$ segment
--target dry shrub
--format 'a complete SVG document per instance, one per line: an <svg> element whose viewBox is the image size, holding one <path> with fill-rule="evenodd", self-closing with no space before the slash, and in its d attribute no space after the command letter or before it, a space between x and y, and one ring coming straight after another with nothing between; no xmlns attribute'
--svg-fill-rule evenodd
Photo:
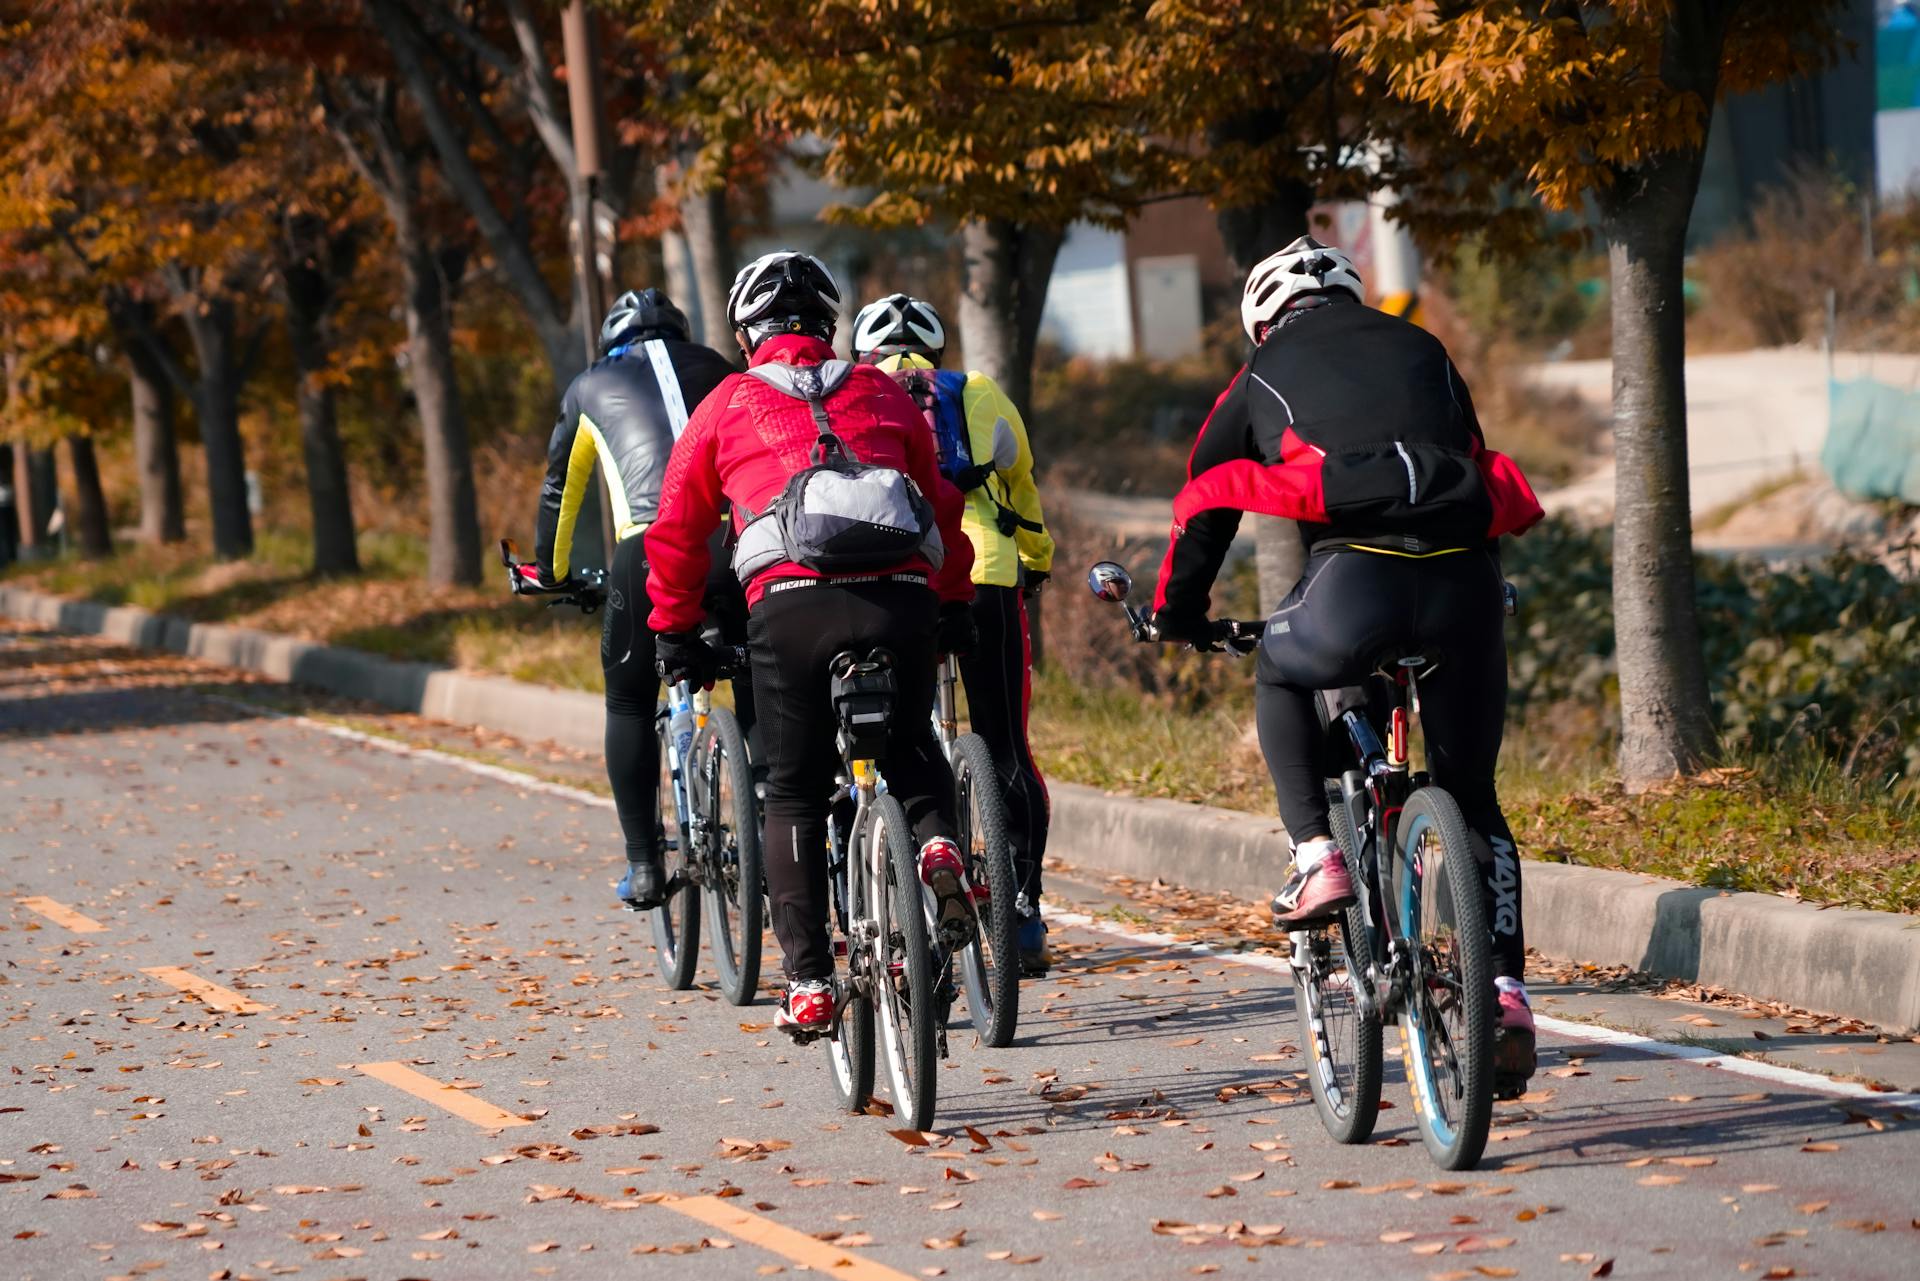
<svg viewBox="0 0 1920 1281"><path fill-rule="evenodd" d="M1143 608L1150 608L1161 549L1144 540L1126 540L1099 526L1079 519L1069 504L1057 503L1047 510L1047 525L1056 543L1052 580L1043 598L1045 662L1066 672L1083 685L1100 688L1123 683L1153 690L1163 683L1155 646L1132 644L1119 607L1095 599L1084 582L1088 568L1098 560L1118 561L1135 575L1134 603Z"/></svg>
<svg viewBox="0 0 1920 1281"><path fill-rule="evenodd" d="M1869 257L1859 196L1851 187L1818 167L1805 166L1794 169L1781 185L1767 189L1754 208L1751 230L1719 241L1695 255L1690 269L1702 283L1705 299L1689 320L1689 344L1704 350L1784 346L1818 339L1823 331L1827 292L1834 291L1840 332L1855 339L1884 330L1900 311L1899 270Z"/></svg>

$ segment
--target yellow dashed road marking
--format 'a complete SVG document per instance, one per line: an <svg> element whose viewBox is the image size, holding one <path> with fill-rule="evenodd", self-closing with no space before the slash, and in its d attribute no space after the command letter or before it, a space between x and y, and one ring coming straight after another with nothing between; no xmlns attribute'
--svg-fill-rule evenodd
<svg viewBox="0 0 1920 1281"><path fill-rule="evenodd" d="M528 1120L474 1097L469 1093L432 1079L398 1062L392 1061L355 1065L359 1072L416 1096L476 1125L489 1129L533 1124Z"/></svg>
<svg viewBox="0 0 1920 1281"><path fill-rule="evenodd" d="M109 926L92 919L53 899L43 896L31 896L18 899L21 906L75 933L95 933L105 931Z"/></svg>
<svg viewBox="0 0 1920 1281"><path fill-rule="evenodd" d="M914 1281L907 1274L826 1243L758 1215L732 1207L729 1202L711 1195L664 1199L659 1204L743 1240L773 1252L823 1275L855 1281Z"/></svg>
<svg viewBox="0 0 1920 1281"><path fill-rule="evenodd" d="M274 1007L254 1001L238 992L200 977L180 967L163 966L142 968L142 972L200 1000L211 1008L221 1012L243 1014L260 1012Z"/></svg>

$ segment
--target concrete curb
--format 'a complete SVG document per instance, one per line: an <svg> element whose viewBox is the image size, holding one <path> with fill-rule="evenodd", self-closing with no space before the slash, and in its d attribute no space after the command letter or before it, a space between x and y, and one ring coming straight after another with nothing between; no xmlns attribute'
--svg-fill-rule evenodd
<svg viewBox="0 0 1920 1281"><path fill-rule="evenodd" d="M433 664L396 660L251 629L202 623L140 609L71 600L15 587L0 586L0 613L67 631L99 635L133 646L162 650L366 700L394 710L589 751L603 748L604 712L601 697L579 691L558 690L502 678L469 675Z"/></svg>
<svg viewBox="0 0 1920 1281"><path fill-rule="evenodd" d="M1763 894L1731 893L1619 871L1529 861L1523 879L1529 944L1548 955L1602 965L1621 965L1899 1029L1920 1028L1920 917L1851 909L1824 909ZM599 697L379 657L248 629L196 623L131 607L108 607L0 585L0 612L26 621L215 662L440 720L593 751L602 746L605 713ZM1288 848L1279 819L1171 801L1108 795L1096 789L1059 783L1052 788L1051 853L1080 867L1264 901L1282 879Z"/></svg>

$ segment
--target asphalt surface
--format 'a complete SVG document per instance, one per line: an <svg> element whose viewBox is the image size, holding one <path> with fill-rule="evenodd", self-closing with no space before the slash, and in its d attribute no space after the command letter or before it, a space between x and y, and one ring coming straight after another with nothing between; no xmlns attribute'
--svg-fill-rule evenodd
<svg viewBox="0 0 1920 1281"><path fill-rule="evenodd" d="M1341 1149L1324 1136L1304 1089L1289 984L1276 970L1115 935L1117 912L1054 932L1063 964L1026 988L1017 1045L986 1051L956 1027L936 1135L906 1143L885 1117L836 1114L823 1049L797 1050L771 1029L771 1002L736 1010L708 989L674 994L658 981L643 919L612 909L616 824L605 804L450 760L392 751L270 713L274 688L190 663L17 628L0 636L0 1103L0 1277L309 1278L743 1277L811 1269L858 1281L916 1275L1138 1278L1302 1273L1432 1277L1912 1277L1920 1230L1920 1112L1910 1096L1848 1097L1788 1071L1765 1080L1674 1058L1657 1046L1545 1036L1535 1093L1503 1109L1481 1169L1449 1176L1429 1165L1393 1065L1376 1141ZM1630 998L1542 984L1565 1013L1603 1018ZM1724 1007L1662 1004L1658 1009L1739 1032ZM1871 1067L1873 1038L1854 1038L1842 1071Z"/></svg>

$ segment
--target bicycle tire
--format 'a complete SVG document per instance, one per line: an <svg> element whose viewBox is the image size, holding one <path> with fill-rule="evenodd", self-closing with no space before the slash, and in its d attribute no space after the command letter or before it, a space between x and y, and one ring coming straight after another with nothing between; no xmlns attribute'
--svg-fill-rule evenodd
<svg viewBox="0 0 1920 1281"><path fill-rule="evenodd" d="M837 986L836 998L842 1005L836 1032L827 1042L830 1070L836 1101L842 1111L858 1114L864 1112L871 1101L875 1080L874 1008L870 994L856 991L854 980L866 967L866 958L849 946L849 977ZM866 915L867 888L865 867L854 867L855 859L849 858L841 872L833 875L833 886L842 934L848 933L850 924Z"/></svg>
<svg viewBox="0 0 1920 1281"><path fill-rule="evenodd" d="M1380 1022L1363 1014L1353 996L1357 958L1370 957L1369 928L1359 903L1346 910L1336 926L1326 927L1322 938L1329 948L1328 969L1318 978L1296 971L1296 1004L1312 1097L1325 1129L1336 1142L1349 1145L1367 1143L1378 1120L1383 1072L1383 1028ZM1359 842L1339 784L1329 783L1327 789L1332 834L1357 885L1360 879Z"/></svg>
<svg viewBox="0 0 1920 1281"><path fill-rule="evenodd" d="M1020 978L1015 901L1019 889L1008 830L1009 825L998 774L984 738L972 733L958 736L950 746L962 846L972 884L985 884L990 894L984 911L976 911L978 936L959 956L971 1020L980 1039L990 1047L1003 1048L1011 1044L1017 1028Z"/></svg>
<svg viewBox="0 0 1920 1281"><path fill-rule="evenodd" d="M926 921L926 903L919 877L917 848L901 802L894 796L882 796L875 802L869 819L868 838L884 856L884 875L875 887L878 929L874 943L875 1011L880 1041L886 1052L890 1091L897 1119L908 1128L924 1131L932 1126L937 1102L936 1036L931 948Z"/></svg>
<svg viewBox="0 0 1920 1281"><path fill-rule="evenodd" d="M1405 936L1414 949L1415 974L1400 1021L1405 1067L1423 1140L1434 1163L1452 1172L1474 1167L1484 1151L1492 1118L1494 1005L1491 934L1487 925L1484 882L1467 828L1455 800L1443 790L1429 786L1415 791L1401 814L1395 840L1397 913ZM1448 1008L1457 1014L1449 1027Z"/></svg>
<svg viewBox="0 0 1920 1281"><path fill-rule="evenodd" d="M660 752L660 782L656 806L661 820L656 829L656 845L669 885L676 875L682 878L681 887L669 894L663 904L649 911L658 969L663 980L674 990L684 990L692 986L699 948L701 904L698 885L690 877L693 855L687 833L680 828L668 755L668 716L664 702L656 708L656 728Z"/></svg>
<svg viewBox="0 0 1920 1281"><path fill-rule="evenodd" d="M705 907L710 944L723 993L732 1005L741 1006L752 1004L758 988L765 918L761 834L752 773L744 737L732 712L716 706L709 713L700 764L707 786L706 804L709 829Z"/></svg>

